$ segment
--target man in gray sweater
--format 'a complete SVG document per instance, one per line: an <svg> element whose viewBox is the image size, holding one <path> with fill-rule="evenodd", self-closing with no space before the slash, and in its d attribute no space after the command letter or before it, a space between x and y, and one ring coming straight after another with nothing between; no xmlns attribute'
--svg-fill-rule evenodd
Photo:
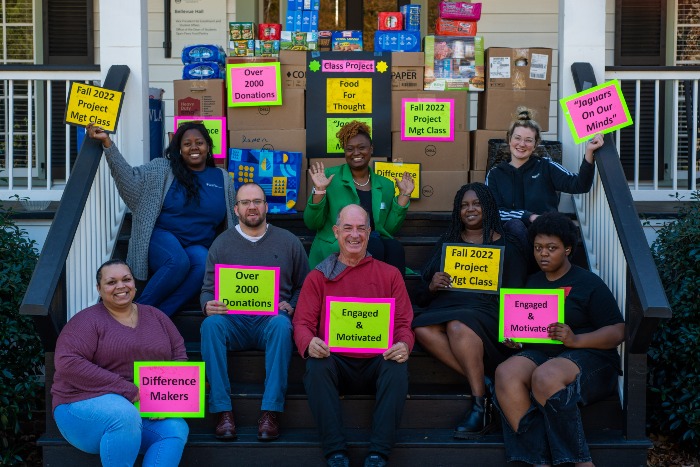
<svg viewBox="0 0 700 467"><path fill-rule="evenodd" d="M236 195L235 211L240 223L229 229L216 238L209 251L200 302L206 318L201 327L201 348L210 387L210 412L220 414L215 434L218 439L232 440L237 437L230 396L230 385L227 369L227 350L265 350L266 382L261 406L262 414L258 422L258 440L269 441L279 438L279 413L283 411L287 386L288 368L292 351L292 327L291 320L302 285L309 270L307 255L299 239L289 231L269 225L266 220L267 206L263 189L255 183L246 183L239 188ZM216 265L279 267L278 315L251 314L229 314L229 310L224 301L215 299L215 273Z"/></svg>

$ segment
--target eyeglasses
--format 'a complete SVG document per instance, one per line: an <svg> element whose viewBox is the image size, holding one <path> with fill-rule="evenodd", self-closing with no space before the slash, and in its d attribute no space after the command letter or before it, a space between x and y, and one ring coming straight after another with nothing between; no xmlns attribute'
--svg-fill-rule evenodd
<svg viewBox="0 0 700 467"><path fill-rule="evenodd" d="M246 208L250 206L251 202L254 206L258 207L262 206L266 201L263 199L255 199L251 200L239 200L235 203L242 207Z"/></svg>
<svg viewBox="0 0 700 467"><path fill-rule="evenodd" d="M517 143L523 142L522 143L528 146L534 146L535 142L535 140L531 138L527 138L523 139L522 137L518 136L513 136L511 140Z"/></svg>
<svg viewBox="0 0 700 467"><path fill-rule="evenodd" d="M361 225L359 226L354 226L346 225L342 227L341 226L341 230L346 233L352 233L355 229L358 233L362 234L367 233L370 229L370 227Z"/></svg>

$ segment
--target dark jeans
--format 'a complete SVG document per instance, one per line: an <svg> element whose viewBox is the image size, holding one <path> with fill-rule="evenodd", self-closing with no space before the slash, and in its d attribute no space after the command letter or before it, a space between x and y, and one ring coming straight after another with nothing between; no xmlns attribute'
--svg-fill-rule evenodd
<svg viewBox="0 0 700 467"><path fill-rule="evenodd" d="M408 378L407 365L384 359L381 355L371 358L351 358L332 354L323 359L308 358L304 380L308 401L320 433L323 452L325 456L337 451L347 451L339 395L365 391L376 392L376 399L373 417L369 451L388 456L395 440L395 434L400 422L408 388Z"/></svg>
<svg viewBox="0 0 700 467"><path fill-rule="evenodd" d="M580 371L575 381L549 398L544 406L540 405L531 394L532 404L520 421L517 432L513 430L503 415L497 400L494 395L494 404L501 413L507 461L520 461L532 464L553 464L587 462L592 461L585 437L578 404L586 405L609 396L615 390L618 373L608 360L587 350L569 349L560 354L555 358L566 358L576 363ZM549 359L546 355L536 350L526 350L516 355L528 358L539 366Z"/></svg>
<svg viewBox="0 0 700 467"><path fill-rule="evenodd" d="M511 219L503 224L504 232L513 236L521 248L527 260L527 270L528 274L532 274L540 270L538 265L534 257L533 246L528 239L528 228L522 220L518 219Z"/></svg>
<svg viewBox="0 0 700 467"><path fill-rule="evenodd" d="M403 245L398 240L391 238L385 238L378 235L371 235L368 244L367 249L374 258L396 267L401 273L403 278L405 275L405 254Z"/></svg>

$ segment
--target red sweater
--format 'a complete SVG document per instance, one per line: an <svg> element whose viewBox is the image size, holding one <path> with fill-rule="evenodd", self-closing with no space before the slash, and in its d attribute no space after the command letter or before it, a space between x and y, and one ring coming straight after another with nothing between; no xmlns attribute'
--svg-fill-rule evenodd
<svg viewBox="0 0 700 467"><path fill-rule="evenodd" d="M60 404L80 401L111 393L120 394L131 402L139 391L133 383L133 361L156 361L187 360L184 341L169 317L154 307L138 304L139 319L136 328L131 328L116 321L101 302L76 314L64 327L57 341L54 359L55 365L54 382L51 389L54 410Z"/></svg>
<svg viewBox="0 0 700 467"><path fill-rule="evenodd" d="M404 282L398 269L368 256L354 267L348 267L332 279L328 279L318 268L311 271L304 282L293 318L294 338L299 353L306 359L306 351L313 337L323 338L325 326L325 304L326 296L349 296L367 298L395 298L395 310L393 342L405 342L411 351L415 340L411 325L413 318L413 311ZM370 358L378 355L370 353L336 353L340 355L358 358Z"/></svg>

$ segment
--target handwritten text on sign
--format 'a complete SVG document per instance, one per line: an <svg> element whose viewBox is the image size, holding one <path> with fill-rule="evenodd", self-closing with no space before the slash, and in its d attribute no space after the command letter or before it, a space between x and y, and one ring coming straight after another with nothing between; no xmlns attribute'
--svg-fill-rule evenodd
<svg viewBox="0 0 700 467"><path fill-rule="evenodd" d="M336 351L350 353L382 353L393 345L393 335L395 304L395 298L367 298L327 296L326 301L325 340L331 351Z"/></svg>
<svg viewBox="0 0 700 467"><path fill-rule="evenodd" d="M330 78L326 80L327 90L326 112L329 114L336 113L367 114L372 114L372 78Z"/></svg>
<svg viewBox="0 0 700 467"><path fill-rule="evenodd" d="M562 342L548 338L547 328L550 324L558 322L564 323L564 309L565 291L561 289L500 289L499 339L501 343L506 338L516 342L543 343L558 344Z"/></svg>
<svg viewBox="0 0 700 467"><path fill-rule="evenodd" d="M197 122L202 123L207 130L213 142L213 146L211 149L213 158L227 158L227 134L226 117L208 117L204 116L190 117L174 116L174 131L177 131L178 127L183 124L189 122Z"/></svg>
<svg viewBox="0 0 700 467"><path fill-rule="evenodd" d="M565 116L575 142L579 144L597 133L609 133L633 124L626 102L620 88L619 80L612 80L603 84L560 100Z"/></svg>
<svg viewBox="0 0 700 467"><path fill-rule="evenodd" d="M411 176L414 182L414 190L411 192L410 199L416 199L420 197L420 164L416 163L403 163L381 162L377 161L374 165L374 170L376 174L381 175L393 181L400 180L403 176L404 172L408 172ZM395 196L399 196L399 191L398 187L395 187Z"/></svg>
<svg viewBox="0 0 700 467"><path fill-rule="evenodd" d="M139 400L135 404L142 417L179 417L204 418L205 376L204 362L188 362L136 361L134 365L134 384L139 387Z"/></svg>
<svg viewBox="0 0 700 467"><path fill-rule="evenodd" d="M454 141L454 99L440 99L410 98L401 100L401 139L405 141Z"/></svg>
<svg viewBox="0 0 700 467"><path fill-rule="evenodd" d="M65 116L65 123L86 126L90 123L94 123L109 132L115 132L120 111L124 93L81 83L73 82L71 85Z"/></svg>
<svg viewBox="0 0 700 467"><path fill-rule="evenodd" d="M278 314L279 292L279 279L280 271L278 267L254 267L237 265L215 264L215 299L221 301L227 306L229 314L249 314L274 315Z"/></svg>
<svg viewBox="0 0 700 467"><path fill-rule="evenodd" d="M498 293L502 274L503 255L504 247L482 246L466 246L462 244L451 244L447 243L443 245L442 264L442 270L451 276L451 290L487 293Z"/></svg>
<svg viewBox="0 0 700 467"><path fill-rule="evenodd" d="M280 72L280 62L270 62L268 63L256 63L226 64L226 71L227 101L229 107L255 106L266 105L282 105L282 98Z"/></svg>

